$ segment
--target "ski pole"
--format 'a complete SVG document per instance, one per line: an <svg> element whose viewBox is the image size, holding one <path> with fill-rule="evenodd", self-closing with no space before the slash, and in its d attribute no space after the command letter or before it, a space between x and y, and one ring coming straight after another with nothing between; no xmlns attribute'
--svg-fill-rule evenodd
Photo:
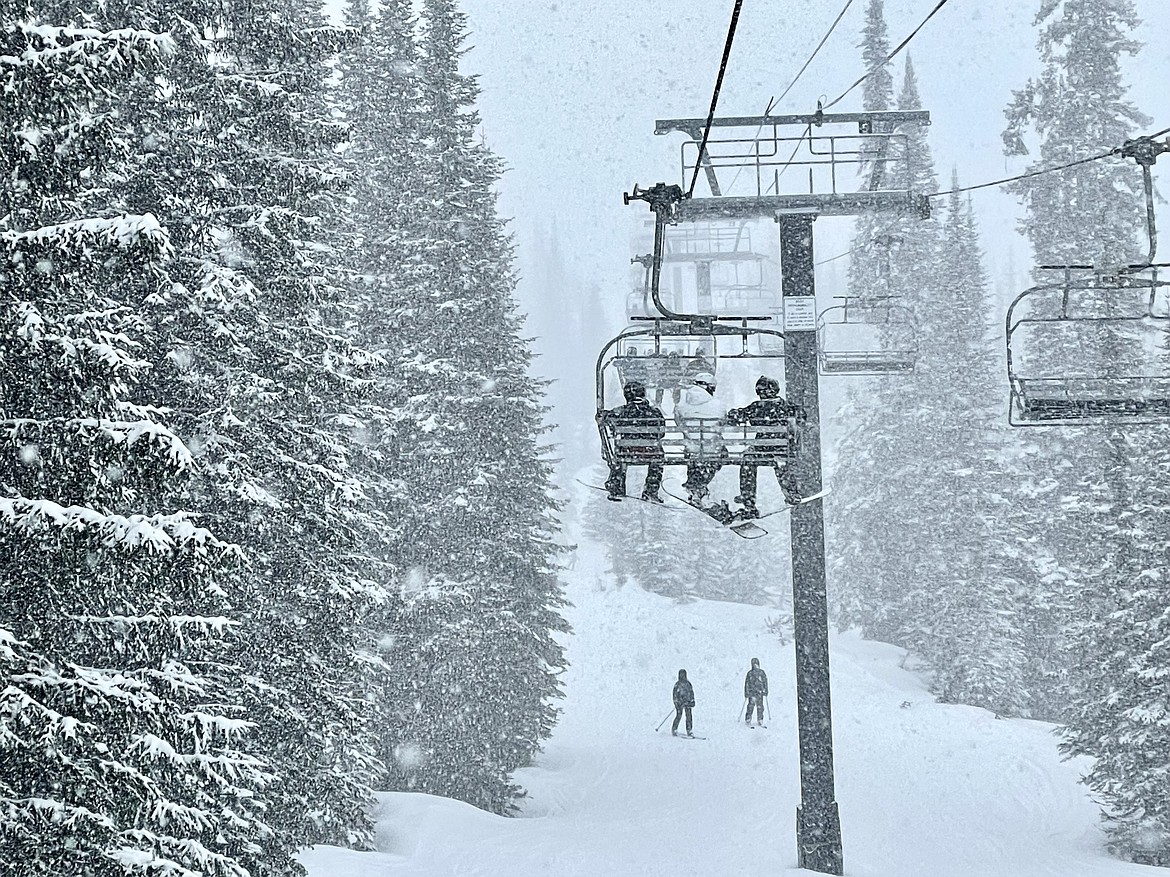
<svg viewBox="0 0 1170 877"><path fill-rule="evenodd" d="M737 721L740 716L744 714L748 699L745 696L744 700L744 704L740 707L739 711L736 715Z"/></svg>
<svg viewBox="0 0 1170 877"><path fill-rule="evenodd" d="M764 697L764 701L767 712L768 720L771 721L770 708L766 694Z"/></svg>
<svg viewBox="0 0 1170 877"><path fill-rule="evenodd" d="M673 710L667 714L665 718L661 721L655 729L656 733L662 726L671 716L675 711Z"/></svg>

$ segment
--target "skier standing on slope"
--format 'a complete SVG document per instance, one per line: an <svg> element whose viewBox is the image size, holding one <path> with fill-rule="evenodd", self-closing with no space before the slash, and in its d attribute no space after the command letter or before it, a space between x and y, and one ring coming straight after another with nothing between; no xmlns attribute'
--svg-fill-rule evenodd
<svg viewBox="0 0 1170 877"><path fill-rule="evenodd" d="M677 736L677 730L685 710L687 736L693 736L692 708L695 704L693 688L687 678L686 669L679 669L678 674L678 680L673 689L673 700L676 712L671 731L672 735Z"/></svg>
<svg viewBox="0 0 1170 877"><path fill-rule="evenodd" d="M761 669L759 658L751 658L751 668L746 675L744 685L744 695L747 700L747 709L745 721L750 727L753 707L756 711L758 724L762 725L764 718L764 699L768 694L768 685L766 673Z"/></svg>

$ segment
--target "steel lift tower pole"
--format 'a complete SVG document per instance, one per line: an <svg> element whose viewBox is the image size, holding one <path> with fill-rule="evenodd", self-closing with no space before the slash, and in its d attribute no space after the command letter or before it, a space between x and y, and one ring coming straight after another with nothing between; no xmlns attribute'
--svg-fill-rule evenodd
<svg viewBox="0 0 1170 877"><path fill-rule="evenodd" d="M828 639L828 622L823 507L820 501L795 506L791 514L791 537L795 658L800 764L801 804L797 812L798 863L801 868L836 875L844 873L841 826L835 794ZM801 450L792 468L798 485L805 495L821 491L822 485L816 330L787 329L785 333L785 384L788 401L807 411ZM788 308L806 302L814 308L813 216L797 215L779 217L783 301Z"/></svg>

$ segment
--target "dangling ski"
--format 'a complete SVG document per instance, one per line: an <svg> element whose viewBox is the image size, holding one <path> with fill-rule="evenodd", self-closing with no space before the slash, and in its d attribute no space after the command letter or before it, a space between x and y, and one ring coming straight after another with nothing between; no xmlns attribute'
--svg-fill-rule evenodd
<svg viewBox="0 0 1170 877"><path fill-rule="evenodd" d="M621 497L620 501L624 501L628 500L641 502L668 510L673 511L682 511L679 507L651 500L645 499L637 495L628 495ZM579 483L585 486L608 494L608 489L603 486L594 485L583 481L579 479L575 479Z"/></svg>
<svg viewBox="0 0 1170 877"><path fill-rule="evenodd" d="M798 502L794 504L786 505L781 508L762 514L757 518L750 519L757 520L790 511L797 505L805 504L824 497L832 492L827 488L811 495L803 498Z"/></svg>
<svg viewBox="0 0 1170 877"><path fill-rule="evenodd" d="M710 506L701 506L673 493L664 491L668 495L691 507L700 511L713 520L742 538L753 539L767 535L768 531L751 521L737 516L724 501Z"/></svg>

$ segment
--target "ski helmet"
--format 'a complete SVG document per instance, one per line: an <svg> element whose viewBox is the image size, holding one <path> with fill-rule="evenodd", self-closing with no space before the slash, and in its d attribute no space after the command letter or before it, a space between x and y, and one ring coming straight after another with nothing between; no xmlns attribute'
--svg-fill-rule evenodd
<svg viewBox="0 0 1170 877"><path fill-rule="evenodd" d="M756 382L755 387L758 396L763 399L774 399L778 397L780 389L778 380L765 376L761 376Z"/></svg>
<svg viewBox="0 0 1170 877"><path fill-rule="evenodd" d="M687 671L684 669L680 669L678 672L678 681L687 681Z"/></svg>
<svg viewBox="0 0 1170 877"><path fill-rule="evenodd" d="M628 380L623 388L624 396L627 402L631 402L637 399L642 399L646 398L646 387L641 381L635 380Z"/></svg>
<svg viewBox="0 0 1170 877"><path fill-rule="evenodd" d="M751 662L752 667L758 667L760 666L760 662L758 658L753 658L752 657Z"/></svg>
<svg viewBox="0 0 1170 877"><path fill-rule="evenodd" d="M709 394L714 394L716 387L715 376L709 373L705 372L696 375L693 379L694 384L702 387L707 390Z"/></svg>

